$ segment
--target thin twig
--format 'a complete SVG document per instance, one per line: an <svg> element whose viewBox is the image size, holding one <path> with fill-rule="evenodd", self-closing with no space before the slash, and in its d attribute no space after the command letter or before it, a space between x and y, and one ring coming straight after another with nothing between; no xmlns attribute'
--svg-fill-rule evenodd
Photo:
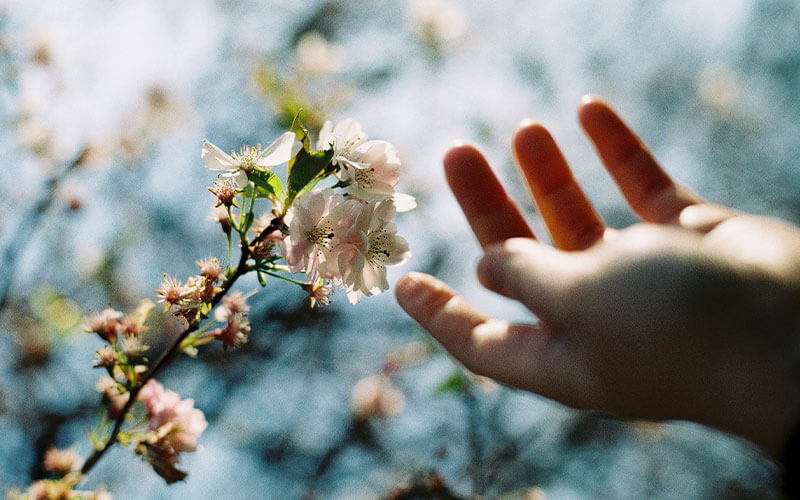
<svg viewBox="0 0 800 500"><path fill-rule="evenodd" d="M5 278L0 284L0 312L4 309L7 303L10 288L15 278L17 268L16 262L31 240L43 216L53 204L58 185L71 172L85 161L88 153L88 147L83 147L77 156L60 171L47 179L42 195L32 207L29 213L22 217L12 235L0 261L0 270L4 270Z"/></svg>

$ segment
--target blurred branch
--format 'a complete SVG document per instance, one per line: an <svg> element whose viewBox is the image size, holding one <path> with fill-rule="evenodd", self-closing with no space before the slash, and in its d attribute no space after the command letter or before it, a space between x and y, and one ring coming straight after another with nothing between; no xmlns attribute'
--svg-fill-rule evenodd
<svg viewBox="0 0 800 500"><path fill-rule="evenodd" d="M470 464L468 468L471 474L473 494L478 495L482 495L486 489L486 481L483 463L483 444L480 438L480 428L481 414L478 401L474 391L474 387L471 384L462 391L463 399L467 413L467 436L469 441L470 459Z"/></svg>
<svg viewBox="0 0 800 500"><path fill-rule="evenodd" d="M6 306L10 289L15 279L18 259L30 242L43 216L52 205L55 199L57 188L64 178L84 162L89 151L89 147L83 147L76 157L58 172L47 179L42 194L27 214L22 217L17 227L13 232L8 244L0 259L0 269L5 274L0 282L0 314Z"/></svg>

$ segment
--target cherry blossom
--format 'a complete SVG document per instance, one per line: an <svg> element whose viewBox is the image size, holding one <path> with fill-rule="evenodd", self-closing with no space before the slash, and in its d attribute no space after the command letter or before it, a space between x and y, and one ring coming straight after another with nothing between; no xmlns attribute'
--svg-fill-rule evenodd
<svg viewBox="0 0 800 500"><path fill-rule="evenodd" d="M343 241L335 252L335 260L341 275L340 284L348 290L348 300L352 303L357 303L363 294L369 296L378 294L387 289L386 266L400 265L412 256L405 238L396 235L397 227L391 220L397 212L392 199L377 202L366 204L355 226L343 237ZM363 235L364 245L357 244L358 240L352 236L357 232Z"/></svg>
<svg viewBox="0 0 800 500"><path fill-rule="evenodd" d="M218 147L206 139L203 144L201 155L205 165L210 170L221 170L227 172L220 175L220 180L231 178L239 189L247 185L249 175L258 167L267 169L287 162L299 152L302 146L293 132L286 132L263 150L259 147L242 147L239 153L226 154Z"/></svg>
<svg viewBox="0 0 800 500"><path fill-rule="evenodd" d="M281 243L281 251L292 272L305 272L308 283L316 282L320 277L330 278L339 274L337 268L326 265L328 255L337 244L337 235L355 224L361 210L362 202L355 200L346 200L329 188L309 192L293 204L283 221L288 225L289 234Z"/></svg>
<svg viewBox="0 0 800 500"><path fill-rule="evenodd" d="M181 452L189 452L197 450L197 439L207 426L207 422L202 412L194 407L194 402L191 398L182 400L177 393L166 389L154 379L150 379L142 388L138 398L143 401L147 410L147 416L149 431L146 438L137 448L137 453L141 454L168 483L185 478L185 473L175 468Z"/></svg>
<svg viewBox="0 0 800 500"><path fill-rule="evenodd" d="M359 149L367 140L367 135L364 133L360 124L351 119L346 119L338 122L335 127L330 120L326 121L320 131L316 149L323 150L327 150L332 147L334 152L331 164L342 167L349 167L359 169L366 168L368 165L361 163L358 159L361 154Z"/></svg>

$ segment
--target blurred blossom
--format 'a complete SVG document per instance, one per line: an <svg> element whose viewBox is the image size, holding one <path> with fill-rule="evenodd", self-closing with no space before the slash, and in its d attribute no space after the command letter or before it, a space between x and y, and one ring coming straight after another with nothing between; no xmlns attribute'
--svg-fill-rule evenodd
<svg viewBox="0 0 800 500"><path fill-rule="evenodd" d="M123 155L131 159L140 159L159 141L171 130L177 128L188 120L191 115L190 105L178 101L167 88L159 85L152 85L145 90L143 102L131 113L125 117L118 133L117 144Z"/></svg>
<svg viewBox="0 0 800 500"><path fill-rule="evenodd" d="M399 414L405 406L405 396L400 390L396 388L389 377L381 374L367 377L358 381L351 391L351 406L357 418L362 419L373 417L387 417Z"/></svg>
<svg viewBox="0 0 800 500"><path fill-rule="evenodd" d="M73 471L77 471L82 466L82 458L78 455L74 449L62 449L50 448L45 454L43 462L43 466L45 470L53 472L61 476Z"/></svg>
<svg viewBox="0 0 800 500"><path fill-rule="evenodd" d="M55 146L53 133L40 118L32 115L24 115L19 118L15 124L15 132L20 145L43 159L52 159L55 153Z"/></svg>
<svg viewBox="0 0 800 500"><path fill-rule="evenodd" d="M227 209L224 206L216 205L211 207L210 214L207 219L220 225L222 229L225 234L229 234L231 231L231 225Z"/></svg>
<svg viewBox="0 0 800 500"><path fill-rule="evenodd" d="M234 350L239 348L243 344L248 342L251 328L250 324L245 315L241 313L228 314L225 325L210 332L209 335L222 341L224 350L230 349Z"/></svg>
<svg viewBox="0 0 800 500"><path fill-rule="evenodd" d="M48 66L52 63L51 40L45 34L41 34L34 38L32 49L31 60L35 63L44 66Z"/></svg>
<svg viewBox="0 0 800 500"><path fill-rule="evenodd" d="M403 345L388 354L385 361L383 371L388 374L393 374L406 367L418 365L427 360L430 356L430 349L428 345L421 341L414 341Z"/></svg>
<svg viewBox="0 0 800 500"><path fill-rule="evenodd" d="M227 321L232 314L245 314L249 312L250 307L247 303L247 300L252 294L245 295L238 291L233 291L222 297L223 304L215 310L215 320L220 322Z"/></svg>
<svg viewBox="0 0 800 500"><path fill-rule="evenodd" d="M699 77L697 83L697 94L701 101L719 113L726 115L734 112L740 97L741 88L740 77L733 69L723 66L712 66L704 68Z"/></svg>
<svg viewBox="0 0 800 500"><path fill-rule="evenodd" d="M437 45L444 42L453 41L465 33L467 26L467 18L462 8L456 3L450 0L411 0L408 5L408 12L415 30L425 44Z"/></svg>
<svg viewBox="0 0 800 500"><path fill-rule="evenodd" d="M344 48L337 44L326 40L318 32L310 32L303 35L297 43L296 51L298 70L313 74L321 74L336 73L342 71L345 65L345 52Z"/></svg>
<svg viewBox="0 0 800 500"><path fill-rule="evenodd" d="M107 375L105 375L100 378L95 387L97 391L101 393L108 409L109 418L116 418L129 400L130 394L123 389L118 382Z"/></svg>

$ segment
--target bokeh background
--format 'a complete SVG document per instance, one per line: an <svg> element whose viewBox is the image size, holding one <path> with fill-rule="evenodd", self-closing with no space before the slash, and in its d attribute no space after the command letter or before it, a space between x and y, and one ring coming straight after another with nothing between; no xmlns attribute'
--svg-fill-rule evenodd
<svg viewBox="0 0 800 500"><path fill-rule="evenodd" d="M90 368L99 340L79 331L83 315L108 306L129 311L144 297L154 298L163 272L180 277L195 272L195 259L225 253L224 236L206 217L213 199L205 189L214 178L199 161L204 136L226 150L273 140L301 107L308 127L318 127L325 118L358 120L370 136L396 144L405 165L400 189L418 197L419 209L399 217L400 233L408 239L415 256L389 279L413 269L437 274L495 316L531 321L529 313L480 289L473 276L478 247L444 182L439 159L456 137L481 147L542 236L546 236L514 168L507 144L517 122L528 116L548 124L586 191L610 226L621 227L636 222L575 123L575 107L584 93L600 94L616 106L675 178L715 202L800 223L800 6L791 0L615 0L596 2L553 0L286 1L282 0L0 0L0 447L0 490L25 486L41 473L38 463L49 446L72 447L88 455L86 433L97 419L99 371ZM466 375L399 310L390 292L352 307L340 293L328 309L309 311L301 291L287 283L272 282L253 299L251 341L235 353L210 345L197 360L178 359L159 379L203 410L211 424L201 437L202 451L183 456L188 481L169 487L128 450L116 447L87 478L87 489L103 483L118 499L225 498L371 499L400 494L399 486L417 485L419 492L441 479L453 498L774 498L776 469L747 444L691 424L619 424ZM355 424L350 395L359 380L379 374L391 385L386 412ZM179 331L176 319L160 315L150 327L164 338ZM258 287L253 280L237 285L244 293Z"/></svg>

